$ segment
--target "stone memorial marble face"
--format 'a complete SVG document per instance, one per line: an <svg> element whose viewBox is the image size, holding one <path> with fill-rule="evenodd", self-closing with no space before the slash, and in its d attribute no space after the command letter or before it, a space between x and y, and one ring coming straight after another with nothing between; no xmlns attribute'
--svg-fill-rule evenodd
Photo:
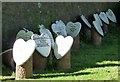
<svg viewBox="0 0 120 82"><path fill-rule="evenodd" d="M73 37L73 38L77 36L79 33L81 29L81 23L79 22L74 23L72 22L68 22L66 26L67 35L69 35Z"/></svg>
<svg viewBox="0 0 120 82"><path fill-rule="evenodd" d="M42 56L47 57L49 56L51 48L51 41L50 37L46 34L40 34L42 35L34 34L33 34L31 38L35 41L36 45L35 49L36 47L36 49Z"/></svg>
<svg viewBox="0 0 120 82"><path fill-rule="evenodd" d="M23 30L21 30L17 33L16 38L17 39L21 38L24 39L26 41L30 39L32 38L30 37L34 34L33 33L32 31L28 31L27 29L27 31Z"/></svg>
<svg viewBox="0 0 120 82"><path fill-rule="evenodd" d="M55 57L58 59L60 59L65 56L66 53L70 50L73 43L73 38L70 36L65 37L65 39L62 35L58 35L60 36L56 37L56 40L54 49Z"/></svg>
<svg viewBox="0 0 120 82"><path fill-rule="evenodd" d="M17 39L14 44L13 49L13 58L16 64L19 65L23 65L32 55L35 49L35 41L33 40L29 40L26 42L22 39Z"/></svg>
<svg viewBox="0 0 120 82"><path fill-rule="evenodd" d="M116 17L112 10L111 9L108 9L107 13L106 11L106 14L109 19L110 20L115 23L117 23Z"/></svg>
<svg viewBox="0 0 120 82"><path fill-rule="evenodd" d="M42 35L42 32L44 34L48 34L49 38L50 36L51 42L51 47L54 48L54 40L51 32L47 29L46 29L44 25L39 25L40 29L39 31Z"/></svg>
<svg viewBox="0 0 120 82"><path fill-rule="evenodd" d="M101 26L103 26L102 22L98 14L93 14L93 15L96 21L97 20Z"/></svg>
<svg viewBox="0 0 120 82"><path fill-rule="evenodd" d="M91 25L85 17L84 15L81 15L81 18L88 27L91 28Z"/></svg>
<svg viewBox="0 0 120 82"><path fill-rule="evenodd" d="M103 12L102 11L99 15L103 22L106 22L104 23L109 24L109 21L105 13Z"/></svg>
<svg viewBox="0 0 120 82"><path fill-rule="evenodd" d="M57 22L52 24L52 28L53 32L59 35L63 35L64 37L68 35L67 34L65 27L66 29L65 23L64 25L63 21L59 20L60 21L55 21Z"/></svg>
<svg viewBox="0 0 120 82"><path fill-rule="evenodd" d="M96 20L92 22L94 23L93 24L95 28L100 35L104 36L103 30L102 29L98 21Z"/></svg>

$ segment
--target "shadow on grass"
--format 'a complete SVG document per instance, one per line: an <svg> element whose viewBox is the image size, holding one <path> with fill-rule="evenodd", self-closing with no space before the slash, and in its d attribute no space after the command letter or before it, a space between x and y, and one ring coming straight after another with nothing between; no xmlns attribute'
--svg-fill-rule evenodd
<svg viewBox="0 0 120 82"><path fill-rule="evenodd" d="M104 67L115 66L120 66L120 64L105 64L101 65L96 65L91 68L98 67Z"/></svg>
<svg viewBox="0 0 120 82"><path fill-rule="evenodd" d="M3 79L0 81L6 81L11 80L15 80L15 78L6 78L8 79Z"/></svg>
<svg viewBox="0 0 120 82"><path fill-rule="evenodd" d="M59 74L55 74L43 76L39 75L32 77L35 79L44 77L42 78L50 78L48 77L53 78L63 76L75 76L84 75L91 74L91 72L82 72L80 73L69 73Z"/></svg>

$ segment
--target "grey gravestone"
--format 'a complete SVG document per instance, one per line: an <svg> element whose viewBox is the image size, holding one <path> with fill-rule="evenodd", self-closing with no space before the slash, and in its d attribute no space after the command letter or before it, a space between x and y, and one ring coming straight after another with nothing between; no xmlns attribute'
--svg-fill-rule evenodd
<svg viewBox="0 0 120 82"><path fill-rule="evenodd" d="M67 34L65 27L66 29L65 23L64 25L63 21L59 20L60 21L55 21L57 22L52 24L52 28L53 32L59 35L63 35L64 37L68 35Z"/></svg>
<svg viewBox="0 0 120 82"><path fill-rule="evenodd" d="M51 49L51 41L50 37L46 34L40 34L42 35L34 34L33 34L31 38L35 41L36 45L36 49L42 56L47 57L48 57Z"/></svg>
<svg viewBox="0 0 120 82"><path fill-rule="evenodd" d="M19 39L15 41L13 48L13 58L17 66L18 65L23 65L32 55L35 49L35 41L33 40L28 40L26 43L23 39Z"/></svg>
<svg viewBox="0 0 120 82"><path fill-rule="evenodd" d="M92 22L94 23L93 24L95 28L98 32L100 35L104 36L104 34L102 29L98 21L96 20Z"/></svg>
<svg viewBox="0 0 120 82"><path fill-rule="evenodd" d="M21 38L25 40L26 41L30 39L32 38L30 37L34 34L33 33L32 31L29 31L24 28L23 29L25 30L21 30L17 33L16 38L17 39Z"/></svg>
<svg viewBox="0 0 120 82"><path fill-rule="evenodd" d="M117 23L116 17L112 10L111 9L108 9L107 13L106 11L106 14L109 19L110 20L115 23Z"/></svg>
<svg viewBox="0 0 120 82"><path fill-rule="evenodd" d="M65 55L70 49L73 43L73 38L70 36L65 37L65 39L62 35L58 35L60 36L56 37L55 45L54 50L55 56L57 59L61 59L64 55L65 57Z"/></svg>
<svg viewBox="0 0 120 82"><path fill-rule="evenodd" d="M81 18L88 27L91 28L91 25L85 17L84 15L81 15Z"/></svg>
<svg viewBox="0 0 120 82"><path fill-rule="evenodd" d="M77 36L79 33L81 29L81 23L77 22L76 23L70 22L68 22L66 26L67 35L69 35L73 37L73 38Z"/></svg>
<svg viewBox="0 0 120 82"><path fill-rule="evenodd" d="M102 22L98 14L93 14L93 15L96 21L97 20L101 26L103 26Z"/></svg>
<svg viewBox="0 0 120 82"><path fill-rule="evenodd" d="M109 21L105 13L104 12L100 12L100 14L99 15L103 22L106 22L104 23L109 24Z"/></svg>
<svg viewBox="0 0 120 82"><path fill-rule="evenodd" d="M44 34L48 34L48 36L49 36L51 40L51 45L53 49L54 47L54 40L51 32L47 29L46 29L44 25L39 25L40 30L38 31L42 34L43 33Z"/></svg>

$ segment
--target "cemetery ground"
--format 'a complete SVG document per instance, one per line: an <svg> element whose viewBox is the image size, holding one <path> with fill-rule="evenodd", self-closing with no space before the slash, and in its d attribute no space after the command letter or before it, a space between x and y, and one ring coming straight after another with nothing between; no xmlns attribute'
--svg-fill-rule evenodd
<svg viewBox="0 0 120 82"><path fill-rule="evenodd" d="M111 27L109 28L109 32L103 37L102 44L99 46L92 45L91 43L87 43L82 40L81 39L80 45L80 49L76 50L72 50L71 55L71 60L72 68L69 70L63 71L59 71L54 69L52 69L56 67L52 65L50 61L48 63L48 68L44 71L34 70L33 77L26 80L118 80L118 78L120 78L118 75L118 66L120 66L120 63L118 61L118 55L119 55L118 51L119 43L118 44L119 36L120 32L117 32L120 30L120 26L118 27ZM14 80L15 78L15 72L10 70L10 69L3 65L2 66L2 75L0 75L3 81Z"/></svg>

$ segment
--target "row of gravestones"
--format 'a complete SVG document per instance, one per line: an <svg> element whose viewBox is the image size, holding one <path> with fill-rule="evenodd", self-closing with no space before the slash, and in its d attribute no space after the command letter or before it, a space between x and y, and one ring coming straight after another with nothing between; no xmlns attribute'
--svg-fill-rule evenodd
<svg viewBox="0 0 120 82"><path fill-rule="evenodd" d="M66 26L62 20L59 20L52 24L52 31L58 36L56 37L55 38L55 42L52 33L47 29L46 29L44 25L39 25L40 30L39 31L41 35L35 34L31 31L28 30L24 28L17 33L16 40L13 47L13 58L16 64L16 79L22 79L27 77L31 77L32 75L32 68L33 66L36 67L44 69L47 66L41 64L46 64L46 61L50 54L51 50L51 48L53 49L56 59L58 59L58 68L62 69L61 67L63 67L63 69L69 68L70 68L70 53L71 47L73 43L74 39L78 34L79 36L80 29L81 31L81 26L82 26L80 22L72 23L74 22L68 22ZM93 24L95 28L93 28L86 18L82 15L81 18L84 22L89 28L90 29L92 28L93 35L94 38L101 38L101 36L104 36L103 29L100 27L104 25L103 24L102 21L106 23L106 24L110 24L109 23L108 17L112 22L117 23L116 18L114 14L111 9L108 9L108 11L106 13L102 12L98 15L99 14L94 14L95 21L93 21ZM34 61L32 66L32 56L32 55L34 55L36 59ZM100 40L102 39L99 39L96 41ZM25 42L26 41L28 42ZM33 58L34 60L34 57Z"/></svg>

